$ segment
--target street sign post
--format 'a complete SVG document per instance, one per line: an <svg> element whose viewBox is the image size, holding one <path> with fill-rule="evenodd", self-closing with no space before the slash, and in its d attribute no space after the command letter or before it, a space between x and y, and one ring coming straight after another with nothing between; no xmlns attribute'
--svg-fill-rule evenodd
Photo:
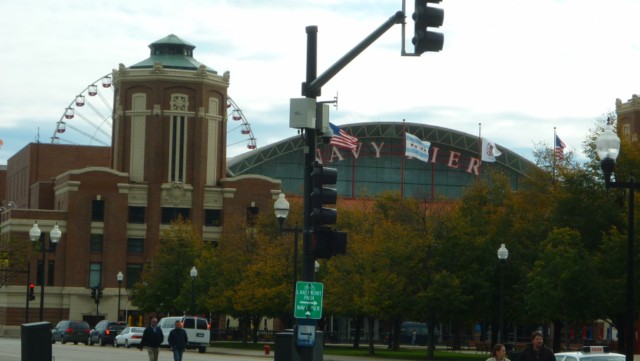
<svg viewBox="0 0 640 361"><path fill-rule="evenodd" d="M322 315L323 284L318 282L310 282L300 281L296 283L296 290L294 310L294 317L298 319L320 319Z"/></svg>

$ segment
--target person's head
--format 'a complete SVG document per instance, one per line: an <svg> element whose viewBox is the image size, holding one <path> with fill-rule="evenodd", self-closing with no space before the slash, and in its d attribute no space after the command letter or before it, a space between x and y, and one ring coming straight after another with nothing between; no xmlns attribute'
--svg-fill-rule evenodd
<svg viewBox="0 0 640 361"><path fill-rule="evenodd" d="M157 318L153 317L150 320L150 324L152 327L156 327L158 322Z"/></svg>
<svg viewBox="0 0 640 361"><path fill-rule="evenodd" d="M534 331L531 336L531 342L534 348L537 349L541 348L543 344L544 338L543 340L543 335L541 331Z"/></svg>
<svg viewBox="0 0 640 361"><path fill-rule="evenodd" d="M504 345L500 343L496 343L493 348L492 351L491 356L495 357L496 360L501 360L505 358L506 353L506 349Z"/></svg>
<svg viewBox="0 0 640 361"><path fill-rule="evenodd" d="M180 328L182 327L182 323L178 320L179 321L175 321L175 328Z"/></svg>

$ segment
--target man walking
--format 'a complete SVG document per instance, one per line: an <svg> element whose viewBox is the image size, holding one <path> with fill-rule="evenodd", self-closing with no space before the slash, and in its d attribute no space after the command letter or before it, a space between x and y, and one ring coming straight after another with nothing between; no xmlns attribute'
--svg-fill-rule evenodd
<svg viewBox="0 0 640 361"><path fill-rule="evenodd" d="M140 343L137 347L141 350L146 347L149 357L149 361L158 361L159 348L161 344L164 340L164 336L161 328L157 326L158 321L156 317L151 318L149 326L144 330L142 338Z"/></svg>
<svg viewBox="0 0 640 361"><path fill-rule="evenodd" d="M186 331L182 328L182 324L179 320L175 322L175 327L169 334L168 339L168 343L173 353L174 361L182 361L183 353L187 345L188 341L188 337Z"/></svg>
<svg viewBox="0 0 640 361"><path fill-rule="evenodd" d="M531 343L521 352L518 361L555 361L555 357L553 351L544 345L542 332L538 331L534 331L531 336Z"/></svg>

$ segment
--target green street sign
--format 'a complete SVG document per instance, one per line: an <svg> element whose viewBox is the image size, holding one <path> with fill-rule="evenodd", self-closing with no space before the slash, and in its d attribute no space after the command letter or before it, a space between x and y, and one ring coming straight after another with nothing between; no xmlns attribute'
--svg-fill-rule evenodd
<svg viewBox="0 0 640 361"><path fill-rule="evenodd" d="M323 284L318 282L303 282L296 282L296 289L294 311L294 317L300 319L320 319L322 315Z"/></svg>

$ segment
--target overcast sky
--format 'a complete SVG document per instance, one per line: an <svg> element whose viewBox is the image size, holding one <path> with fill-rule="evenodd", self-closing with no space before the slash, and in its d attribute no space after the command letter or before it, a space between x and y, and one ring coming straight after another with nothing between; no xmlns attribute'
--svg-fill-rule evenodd
<svg viewBox="0 0 640 361"><path fill-rule="evenodd" d="M401 25L395 25L324 86L319 100L331 100L338 93L339 107L331 112L332 122L339 125L352 123L402 121L441 126L476 135L481 122L483 136L530 159L535 143L552 144L554 127L569 149L580 153L584 139L598 118L615 109L616 97L625 101L640 92L640 41L637 18L640 13L640 0L595 1L591 0L445 0L437 5L445 10L444 25L439 29L445 36L444 50L419 57L401 57ZM32 141L49 142L66 107L93 82L120 65L130 66L149 57L148 45L172 33L195 45L194 58L221 73L231 71L230 94L250 123L259 147L297 134L289 126L289 98L299 97L306 66L306 26L318 25L318 75L323 72L401 9L402 0L243 0L69 1L13 0L0 3L3 15L0 66L0 138L5 143L0 150L0 164L6 164L9 158ZM407 1L407 51L411 50L413 1ZM246 150L241 143L230 155ZM229 136L242 140L239 130Z"/></svg>

